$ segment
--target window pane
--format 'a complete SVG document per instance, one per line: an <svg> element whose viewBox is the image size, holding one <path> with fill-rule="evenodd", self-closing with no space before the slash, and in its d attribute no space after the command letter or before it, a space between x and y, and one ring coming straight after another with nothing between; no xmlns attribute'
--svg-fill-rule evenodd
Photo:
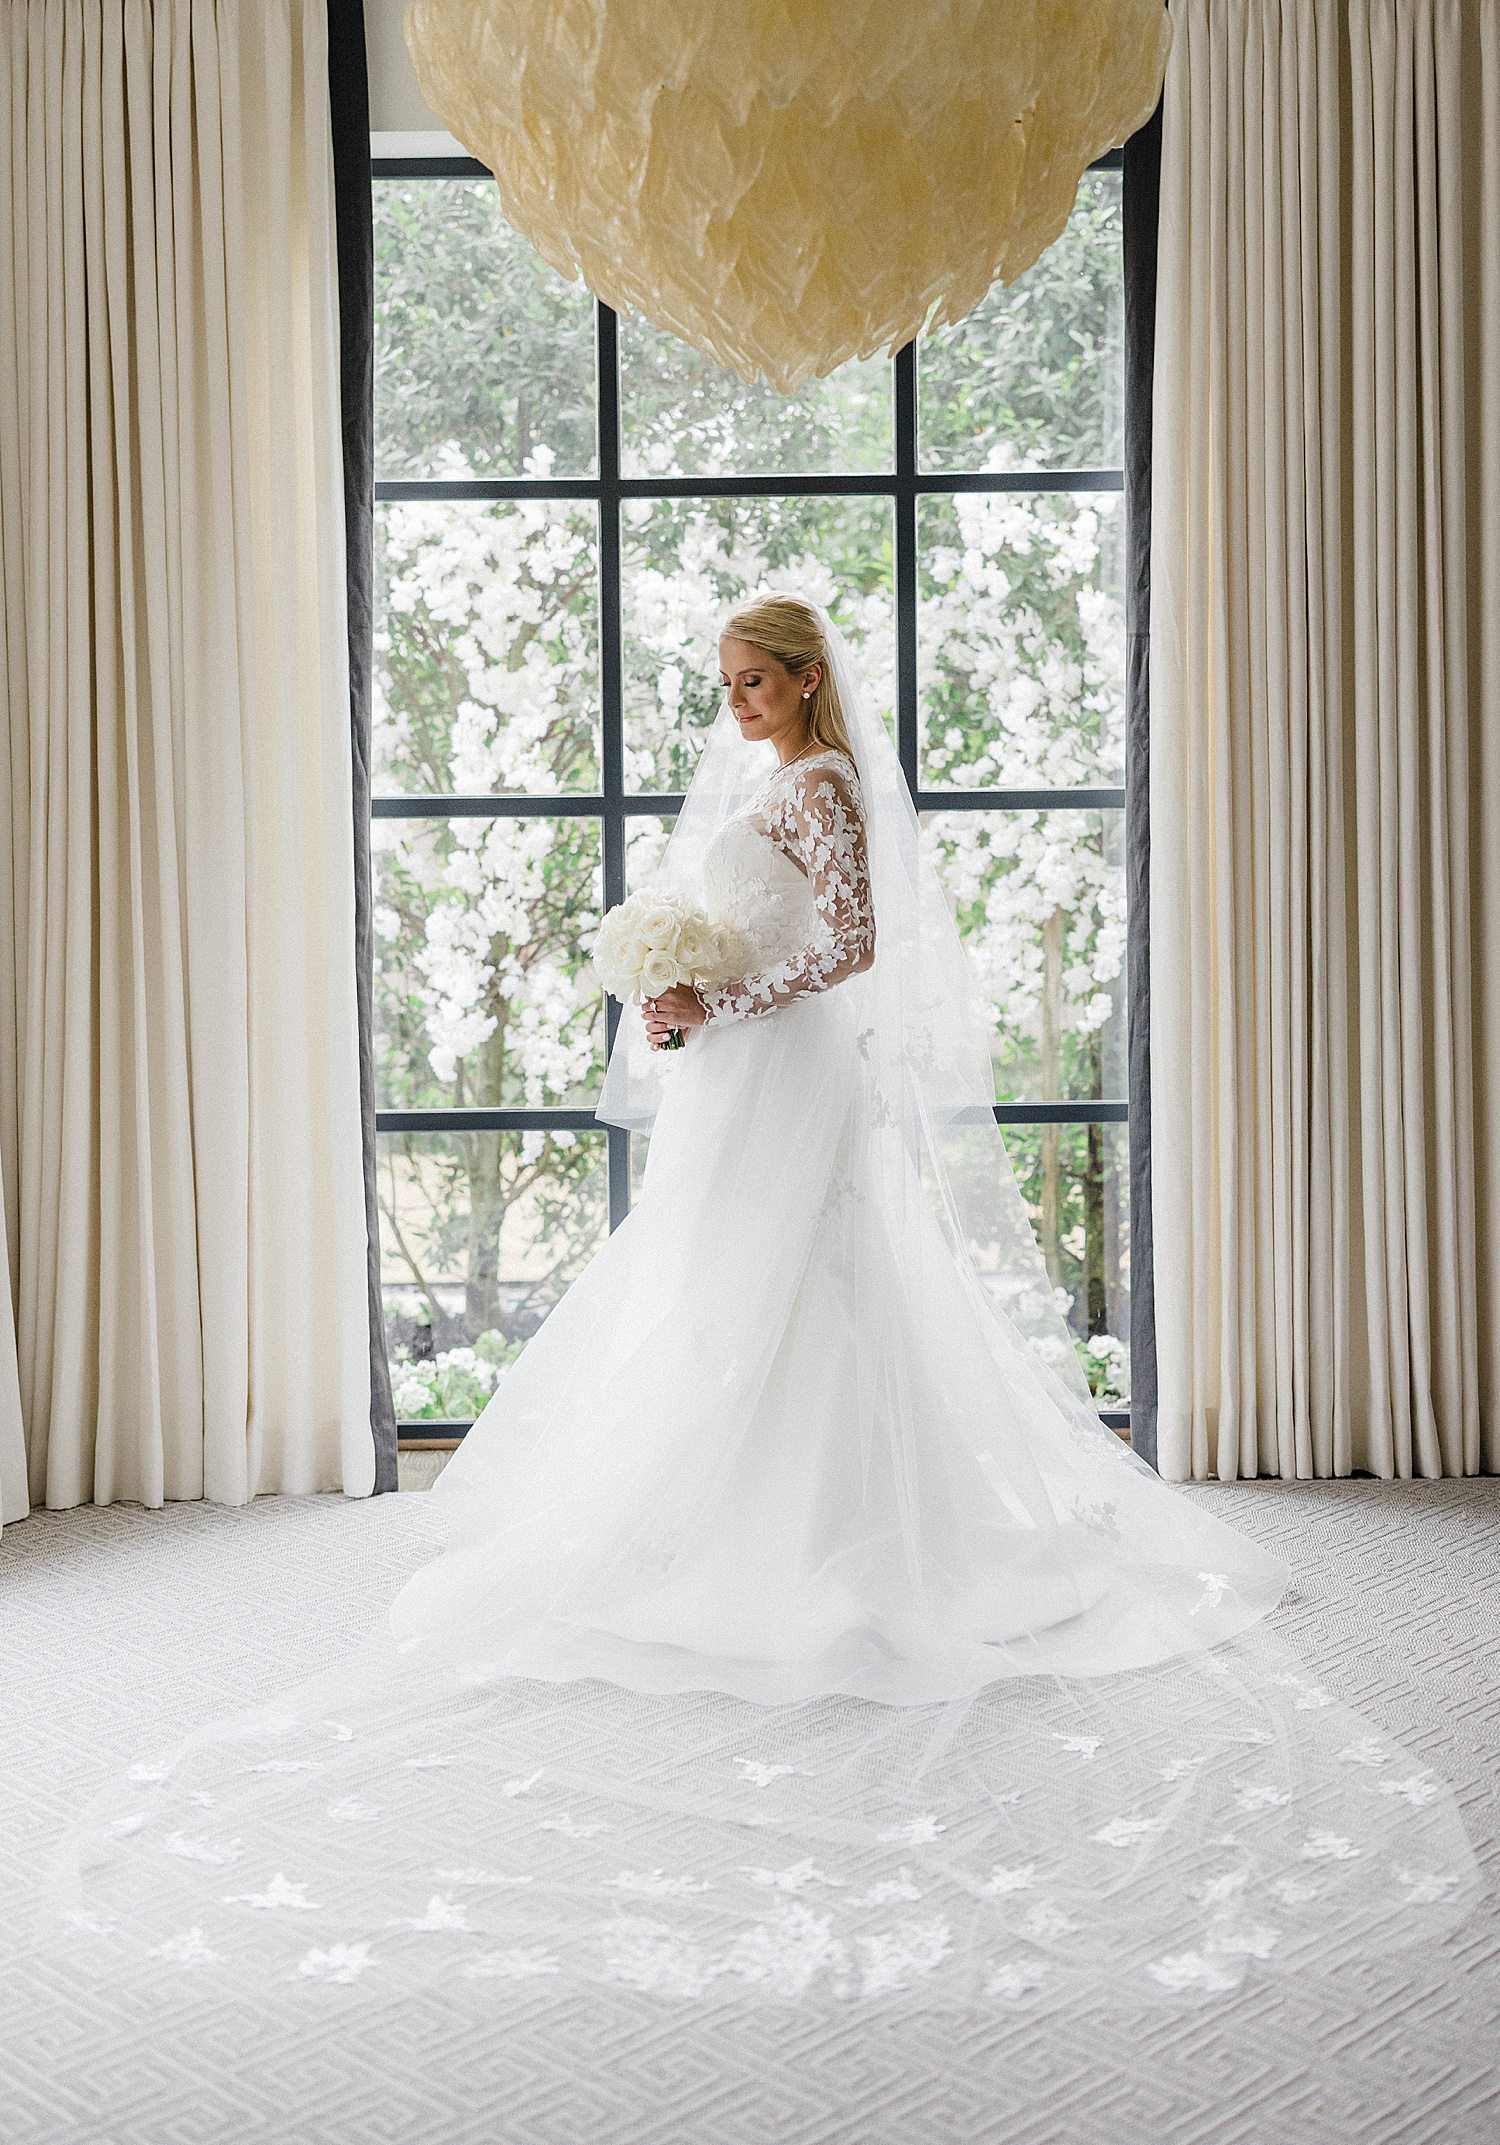
<svg viewBox="0 0 1500 2145"><path fill-rule="evenodd" d="M969 811L923 814L923 839L953 904L993 1029L996 1095L1006 1101L1119 1099L1125 1095L1124 975L1126 906L1121 813L1065 810L1013 812Z"/></svg>
<svg viewBox="0 0 1500 2145"><path fill-rule="evenodd" d="M846 473L890 470L894 458L892 365L885 357L851 363L787 396L750 384L671 334L631 314L620 321L622 468L626 475L681 475Z"/></svg>
<svg viewBox="0 0 1500 2145"><path fill-rule="evenodd" d="M596 511L592 503L422 502L384 504L376 513L376 601L373 786L377 793L501 793L594 790L599 783L599 672Z"/></svg>
<svg viewBox="0 0 1500 2145"><path fill-rule="evenodd" d="M675 821L675 815L653 815L628 816L625 823L625 878L627 895L650 881L659 864Z"/></svg>
<svg viewBox="0 0 1500 2145"><path fill-rule="evenodd" d="M1004 1127L1005 1144L1053 1282L1071 1299L1066 1315L1089 1383L1101 1405L1127 1398L1130 1388L1128 1343L1130 1327L1129 1192L1128 1127L1117 1124Z"/></svg>
<svg viewBox="0 0 1500 2145"><path fill-rule="evenodd" d="M1075 210L1059 239L1010 287L995 286L963 322L918 341L921 466L935 471L1028 468L1118 467L1122 460L1122 252L1119 172L1093 172L1081 180Z"/></svg>
<svg viewBox="0 0 1500 2145"><path fill-rule="evenodd" d="M889 499L759 499L627 501L622 521L626 787L638 791L686 789L704 737L721 704L716 637L727 608L765 585L804 590L817 601L832 600L835 617L862 655L879 706L887 712L893 704L892 509Z"/></svg>
<svg viewBox="0 0 1500 2145"><path fill-rule="evenodd" d="M594 306L586 287L560 278L503 218L494 182L487 179L378 180L374 187L376 346L376 474L388 478L591 474L596 466Z"/></svg>
<svg viewBox="0 0 1500 2145"><path fill-rule="evenodd" d="M601 902L600 829L594 818L375 820L373 830L377 1098L381 1107L528 1107L584 1104L598 1091L603 1037L602 996L586 954Z"/></svg>
<svg viewBox="0 0 1500 2145"><path fill-rule="evenodd" d="M920 779L926 788L1071 787L1123 783L1124 721L1123 509L1120 493L1003 493L928 497L919 502L919 686L921 697Z"/></svg>
<svg viewBox="0 0 1500 2145"><path fill-rule="evenodd" d="M504 1364L512 1360L604 1239L607 1229L606 1141L602 1132L379 1134L378 1168L385 1323L397 1419L471 1420L482 1409Z"/></svg>

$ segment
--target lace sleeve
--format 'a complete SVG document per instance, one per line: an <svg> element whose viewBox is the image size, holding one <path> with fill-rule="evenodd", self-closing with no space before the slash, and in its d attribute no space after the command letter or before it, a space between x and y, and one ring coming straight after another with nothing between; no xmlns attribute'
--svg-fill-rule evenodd
<svg viewBox="0 0 1500 2145"><path fill-rule="evenodd" d="M715 986L698 987L711 1026L766 1014L805 994L823 991L872 965L875 946L875 928L863 815L856 784L835 767L819 765L794 771L777 801L767 809L767 832L807 873L821 928L814 942L764 971Z"/></svg>

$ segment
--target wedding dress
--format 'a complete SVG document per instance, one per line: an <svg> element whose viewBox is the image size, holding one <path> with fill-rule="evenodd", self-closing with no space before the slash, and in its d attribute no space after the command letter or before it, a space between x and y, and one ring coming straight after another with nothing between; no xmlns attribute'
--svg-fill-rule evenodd
<svg viewBox="0 0 1500 2145"><path fill-rule="evenodd" d="M704 994L710 1017L677 1054L652 1053L630 1008L611 1054L599 1115L652 1133L642 1197L515 1362L434 1488L448 1545L407 1583L366 1651L257 1712L207 1726L165 1760L150 1753L91 1810L63 1851L67 1938L138 1970L401 1987L431 1974L451 1990L546 1976L615 1983L683 2000L730 1993L806 2004L1204 2001L1243 1980L1438 1933L1473 1904L1476 1866L1447 1784L1327 1691L1263 1624L1290 1576L1283 1562L1166 1486L1096 1418L995 1129L987 1039L965 954L919 844L905 780L835 628L823 624L852 743L779 766L720 715L661 868L746 945L745 975Z"/></svg>

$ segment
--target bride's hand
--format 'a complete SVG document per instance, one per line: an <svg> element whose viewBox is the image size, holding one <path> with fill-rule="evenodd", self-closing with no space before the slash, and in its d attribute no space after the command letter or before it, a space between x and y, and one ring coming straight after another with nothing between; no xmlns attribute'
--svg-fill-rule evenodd
<svg viewBox="0 0 1500 2145"><path fill-rule="evenodd" d="M676 1029L684 1032L703 1024L706 1019L706 1009L691 986L677 985L657 997L642 1000L642 1012L652 1049L662 1048L672 1030Z"/></svg>

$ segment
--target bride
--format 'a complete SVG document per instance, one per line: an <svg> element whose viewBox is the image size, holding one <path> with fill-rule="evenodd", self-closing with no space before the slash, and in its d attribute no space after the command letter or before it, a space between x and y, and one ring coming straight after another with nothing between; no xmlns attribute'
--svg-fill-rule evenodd
<svg viewBox="0 0 1500 2145"><path fill-rule="evenodd" d="M907 784L842 638L821 607L776 593L737 609L718 643L725 698L659 870L745 947L743 974L623 1012L597 1114L652 1136L641 1198L521 1354L431 1492L447 1544L407 1582L366 1651L258 1712L215 1723L110 1788L65 1846L67 1935L143 1972L263 1972L296 1984L578 1976L689 1998L729 1992L810 2003L1202 2000L1243 1980L1447 1928L1473 1903L1475 1864L1446 1784L1326 1691L1264 1624L1290 1576L1280 1560L1169 1488L1098 1422L995 1126L989 1042L967 958L919 840Z"/></svg>

